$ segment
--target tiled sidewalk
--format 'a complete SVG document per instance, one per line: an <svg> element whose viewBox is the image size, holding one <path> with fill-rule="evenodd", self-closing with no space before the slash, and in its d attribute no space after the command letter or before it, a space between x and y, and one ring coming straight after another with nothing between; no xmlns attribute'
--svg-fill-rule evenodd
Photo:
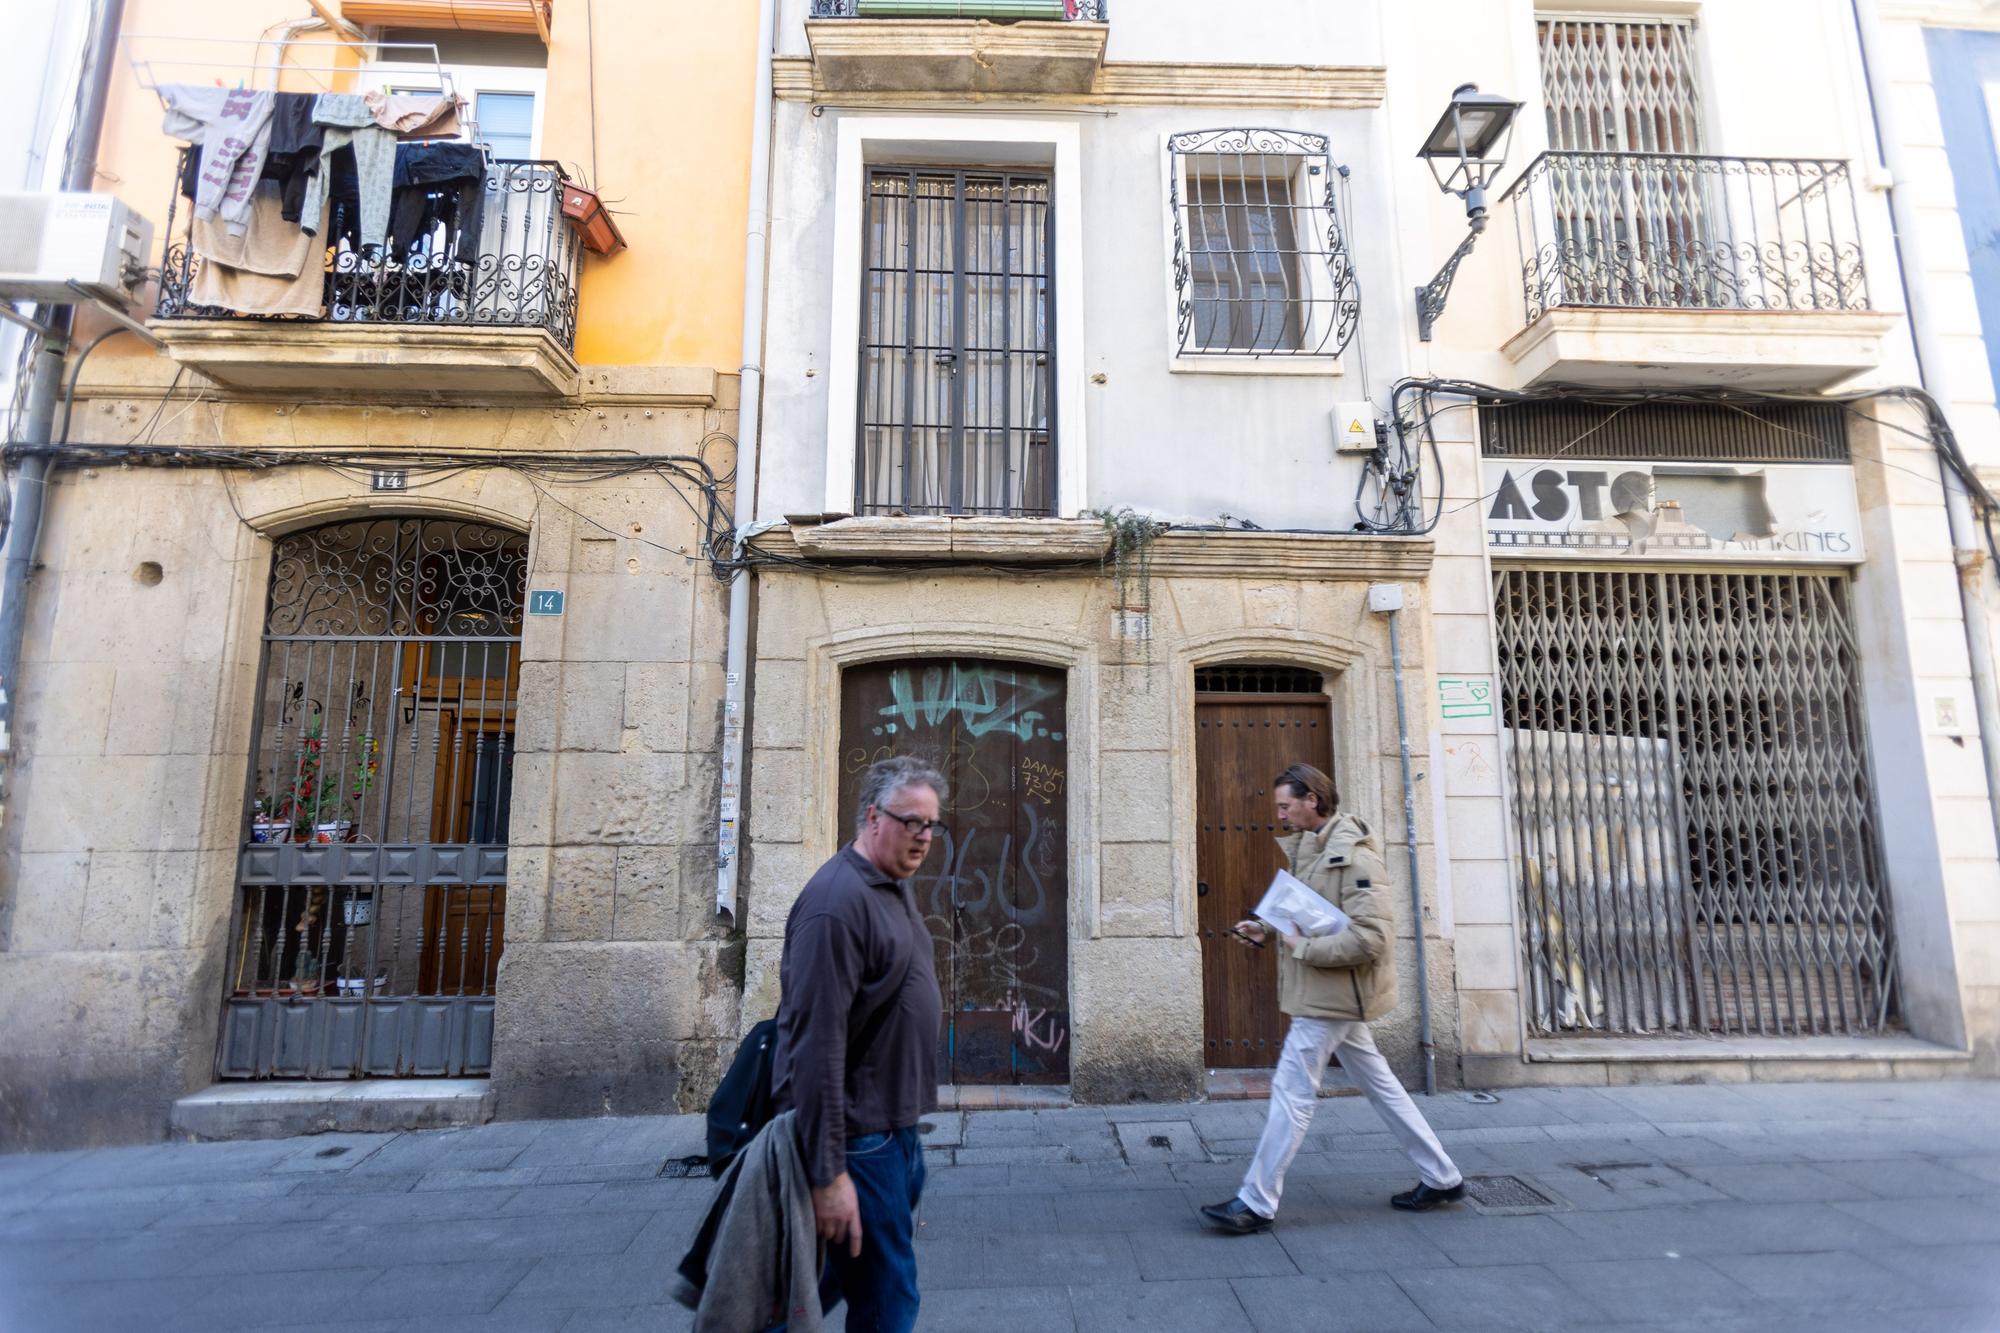
<svg viewBox="0 0 2000 1333"><path fill-rule="evenodd" d="M1415 1177L1363 1100L1327 1099L1292 1173L1278 1228L1258 1237L1221 1237L1202 1229L1196 1208L1232 1194L1263 1118L1262 1102L940 1113L931 1119L932 1172L919 1247L927 1330L1381 1330L1446 1328L2000 1331L2000 1086L1984 1082L1697 1086L1512 1091L1485 1105L1454 1095L1418 1100L1469 1177L1513 1177L1533 1212L1454 1207L1410 1217L1385 1205ZM498 1124L463 1130L142 1147L0 1158L0 1330L344 1329L651 1330L688 1327L688 1315L665 1301L668 1278L709 1196L709 1181L663 1177L661 1168L700 1149L699 1120L672 1118Z"/></svg>

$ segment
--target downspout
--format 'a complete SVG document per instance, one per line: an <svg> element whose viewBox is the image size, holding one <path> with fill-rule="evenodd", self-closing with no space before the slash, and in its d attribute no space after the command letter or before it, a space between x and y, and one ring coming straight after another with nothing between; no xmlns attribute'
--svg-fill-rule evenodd
<svg viewBox="0 0 2000 1333"><path fill-rule="evenodd" d="M1389 626L1403 792L1404 818L1415 953L1424 1090L1427 1097L1436 1094L1436 1062L1427 963L1427 951L1418 847L1415 797L1405 697L1403 661L1400 642L1400 616L1403 604L1402 588L1392 583L1369 587L1369 610L1386 613Z"/></svg>
<svg viewBox="0 0 2000 1333"><path fill-rule="evenodd" d="M0 754L8 768L1 776L10 786L14 711L27 614L27 589L39 544L52 459L44 452L20 459L12 500L11 522L0 568ZM62 181L64 192L90 192L93 184L125 0L101 0L86 44L87 63L82 73L82 93ZM70 304L39 305L36 320L47 329L35 358L20 443L32 446L50 444L73 314Z"/></svg>
<svg viewBox="0 0 2000 1333"><path fill-rule="evenodd" d="M1907 184L1910 177L1905 149L1882 57L1886 47L1876 0L1851 0L1878 151L1891 179L1887 193L1893 237L1921 386L1930 391L1929 368L1948 366L1932 317L1920 231ZM1984 587L1988 568L1968 494L1947 469L1939 468L1960 594L1988 792L1989 814L2000 846L2000 671L1996 671L1993 642Z"/></svg>
<svg viewBox="0 0 2000 1333"><path fill-rule="evenodd" d="M730 580L717 849L716 912L734 925L737 919L743 793L742 779L750 652L751 574L743 562L756 520L768 252L773 95L773 58L778 0L759 0L742 325L741 371L735 496L736 528L732 553L737 563Z"/></svg>

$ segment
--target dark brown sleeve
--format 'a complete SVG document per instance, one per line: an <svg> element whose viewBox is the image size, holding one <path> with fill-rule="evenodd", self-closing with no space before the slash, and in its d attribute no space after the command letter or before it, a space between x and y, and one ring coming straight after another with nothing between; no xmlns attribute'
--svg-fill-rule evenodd
<svg viewBox="0 0 2000 1333"><path fill-rule="evenodd" d="M786 1040L791 1056L791 1101L796 1111L799 1146L812 1186L825 1187L845 1171L847 1026L862 972L861 945L850 924L823 913L796 922L790 948L798 1003L788 1006Z"/></svg>

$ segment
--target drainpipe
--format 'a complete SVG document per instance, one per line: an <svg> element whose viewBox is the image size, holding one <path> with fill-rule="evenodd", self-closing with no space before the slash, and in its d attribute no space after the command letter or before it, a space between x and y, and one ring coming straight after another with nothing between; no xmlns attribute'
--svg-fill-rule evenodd
<svg viewBox="0 0 2000 1333"><path fill-rule="evenodd" d="M757 42L742 326L743 330L735 504L737 526L732 554L741 563L756 520L770 199L770 166L773 106L773 57L778 0L760 0ZM741 832L743 751L750 662L751 572L739 563L730 581L717 850L716 911L733 925L737 919Z"/></svg>
<svg viewBox="0 0 2000 1333"><path fill-rule="evenodd" d="M1368 607L1371 612L1386 613L1389 627L1403 790L1403 807L1415 951L1424 1088L1427 1097L1436 1094L1436 1063L1427 968L1427 954L1417 837L1416 812L1399 627L1404 592L1399 584L1376 584L1368 589Z"/></svg>
<svg viewBox="0 0 2000 1333"><path fill-rule="evenodd" d="M1917 364L1919 383L1930 390L1929 369L1949 366L1933 320L1920 230L1910 190L1907 155L1883 58L1886 46L1876 0L1853 0L1853 9L1878 151L1890 176L1888 199L1894 243ZM1947 469L1940 467L1949 531L1954 551L1988 791L1989 811L2000 846L2000 673L1996 666L1985 590L1988 568L1968 494Z"/></svg>
<svg viewBox="0 0 2000 1333"><path fill-rule="evenodd" d="M20 459L12 499L12 517L0 570L0 755L11 766L11 748L20 659L25 636L28 584L39 543L51 461L45 453ZM125 0L101 0L85 46L87 63L82 73L82 94L62 182L65 192L89 192L94 184L98 151ZM35 319L46 330L34 362L20 442L27 445L50 444L73 311L69 304L39 305Z"/></svg>

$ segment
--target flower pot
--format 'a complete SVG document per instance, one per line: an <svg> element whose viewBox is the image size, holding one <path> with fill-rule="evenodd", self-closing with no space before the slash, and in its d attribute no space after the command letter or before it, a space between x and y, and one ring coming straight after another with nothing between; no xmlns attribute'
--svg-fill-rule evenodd
<svg viewBox="0 0 2000 1333"><path fill-rule="evenodd" d="M325 844L352 841L354 828L352 821L337 820L318 824L310 841L316 843Z"/></svg>
<svg viewBox="0 0 2000 1333"><path fill-rule="evenodd" d="M254 817L252 823L252 842L257 843L283 843L291 840L291 826L289 821L264 817Z"/></svg>
<svg viewBox="0 0 2000 1333"><path fill-rule="evenodd" d="M626 247L626 243L595 191L566 182L563 187L562 212L587 249L596 254L610 255Z"/></svg>

